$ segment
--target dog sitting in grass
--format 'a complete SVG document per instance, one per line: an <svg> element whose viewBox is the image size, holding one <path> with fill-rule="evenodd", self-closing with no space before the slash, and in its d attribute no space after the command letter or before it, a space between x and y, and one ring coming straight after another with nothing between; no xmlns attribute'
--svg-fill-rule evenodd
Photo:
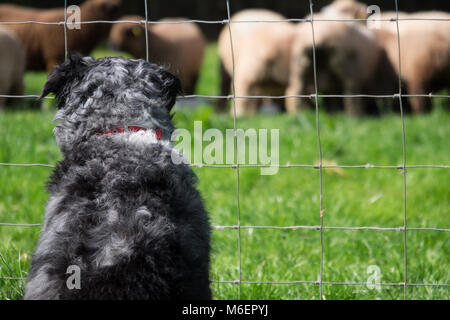
<svg viewBox="0 0 450 320"><path fill-rule="evenodd" d="M72 55L51 74L43 89L42 97L54 92L59 107L54 119L58 124L53 131L64 158L56 167L48 184L50 198L47 205L44 224L36 250L33 255L25 292L25 299L210 299L209 274L210 228L208 217L196 187L196 177L189 166L175 164L172 159L173 148L169 140L174 129L170 113L180 89L180 81L162 67L139 60L130 60L122 58L106 58L98 59ZM78 287L70 284L78 270Z"/></svg>

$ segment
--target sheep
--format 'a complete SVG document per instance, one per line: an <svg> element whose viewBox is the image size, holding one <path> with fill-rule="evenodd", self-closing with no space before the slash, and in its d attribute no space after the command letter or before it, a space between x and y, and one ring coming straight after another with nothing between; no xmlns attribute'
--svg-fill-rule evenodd
<svg viewBox="0 0 450 320"><path fill-rule="evenodd" d="M320 14L330 16L334 15L335 16L341 16L341 18L345 18L345 16L356 19L367 19L368 15L367 10L367 5L353 0L336 0L329 5L322 8Z"/></svg>
<svg viewBox="0 0 450 320"><path fill-rule="evenodd" d="M407 94L416 95L421 95L450 88L450 28L450 13L436 11L409 13L399 12L399 18L416 19L420 18L433 19L447 19L447 21L417 20L402 20L398 21L400 40L401 79ZM392 64L398 75L400 69L397 27L396 21L379 21L379 29L372 29L380 45L385 49ZM328 9L346 14L351 18L359 18L361 13L355 15L350 8L360 8L365 5L353 0L337 0L330 5ZM427 97L409 97L411 110L416 114L431 110L431 100ZM381 20L396 18L397 12L384 12L379 15Z"/></svg>
<svg viewBox="0 0 450 320"><path fill-rule="evenodd" d="M25 52L20 41L13 32L2 26L0 26L0 49L0 95L22 95L24 90L23 79L25 64ZM7 101L6 97L0 97L0 108L4 107Z"/></svg>
<svg viewBox="0 0 450 320"><path fill-rule="evenodd" d="M450 21L412 20L404 20L399 22L400 50L401 74L402 80L406 85L406 93L413 95L421 95L445 89L450 89ZM389 57L397 71L400 67L398 52L398 36L396 23L382 22L380 31L375 31L379 34L384 31L389 31L383 37L379 36L380 43L385 47ZM409 98L413 113L422 113L431 110L431 99L425 96L417 97L418 96ZM415 19L419 18L438 19L450 19L450 13L434 11L427 12L418 12L411 14L401 13L401 18ZM381 15L382 18L391 17L395 17L396 12L388 12Z"/></svg>
<svg viewBox="0 0 450 320"><path fill-rule="evenodd" d="M231 29L235 69L235 96L268 95L283 95L289 79L290 48L295 34L295 24L290 22L275 22L257 23L231 22ZM218 49L221 62L221 95L225 96L229 94L231 78L233 71L233 60L230 42L229 28L227 24L220 33L218 41ZM286 18L282 15L268 10L260 9L246 9L235 14L231 17L231 21L278 21ZM257 99L239 99L235 100L236 108L236 116L249 115L256 113L261 100ZM226 100L221 100L217 106L220 111L224 111Z"/></svg>
<svg viewBox="0 0 450 320"><path fill-rule="evenodd" d="M374 33L357 23L348 23L329 21L316 21L314 25L315 47L318 91L320 94L333 95L353 95L364 94L369 95L394 94L398 79L385 51L377 42ZM313 55L314 48L311 25L302 23L298 28L296 38L292 47L291 73L286 95L309 95L315 93ZM369 97L326 97L324 102L329 111L340 111L343 105L346 112L352 115L377 114L378 110L376 99ZM286 103L286 109L292 113L310 106L311 100L307 98L287 98ZM326 19L330 18L327 12L314 15L315 19Z"/></svg>
<svg viewBox="0 0 450 320"><path fill-rule="evenodd" d="M202 64L206 45L206 41L204 35L196 23L170 23L168 24L152 24L148 26L149 54L149 61L155 63L165 65L170 71L178 76L182 83L184 94L193 94ZM111 30L109 37L109 44L111 48L125 51L130 53L137 58L146 58L146 52L145 25L130 23L117 23ZM146 18L136 16L123 16L120 20L141 21ZM182 18L166 18L158 21L161 22L179 22L188 19Z"/></svg>
<svg viewBox="0 0 450 320"><path fill-rule="evenodd" d="M26 69L38 71L45 70L49 72L53 70L54 66L64 61L65 57L64 26L60 25L22 24L12 24L6 26L11 30L15 32L24 45L27 57L26 65ZM76 51L86 55L90 53L102 38L108 35L111 24L99 23L101 24L82 24L79 29L67 29L67 45L69 51ZM0 7L0 21L9 22L16 22L32 20L42 22L64 22L64 8L44 9L38 9L9 4L2 4ZM80 5L80 18L81 22L85 21L100 20L114 20L118 18L120 13L121 0L89 0Z"/></svg>

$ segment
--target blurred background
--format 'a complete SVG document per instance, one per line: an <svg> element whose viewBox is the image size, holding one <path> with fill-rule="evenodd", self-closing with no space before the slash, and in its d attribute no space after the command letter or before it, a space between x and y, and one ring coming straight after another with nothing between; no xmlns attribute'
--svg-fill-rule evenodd
<svg viewBox="0 0 450 320"><path fill-rule="evenodd" d="M157 20L164 17L188 17L192 19L207 20L222 20L227 18L226 2L219 0L208 1L202 0L169 0L165 1L148 1L148 10L149 18L153 20ZM274 0L231 0L230 3L231 14L246 8L266 8L280 13L289 18L305 17L309 12L309 1L287 0L280 1ZM450 12L450 2L439 0L431 0L427 1L419 0L399 0L398 3L402 11L408 12L437 9ZM130 14L144 15L144 1L125 1L123 5L124 11ZM31 0L17 0L13 3L26 6L32 6L42 8L47 8L54 7L58 1L52 0L43 0L38 2ZM391 10L395 10L395 5L393 0L365 0L360 1L369 5L377 5L384 11ZM203 25L199 25L209 40L214 40L218 35L221 29L221 25ZM318 10L325 6L330 4L333 0L319 0L314 2L314 10ZM69 0L67 5L74 4L78 5L84 1L80 0ZM10 1L0 0L0 3L6 3Z"/></svg>
<svg viewBox="0 0 450 320"><path fill-rule="evenodd" d="M322 214L325 227L373 227L398 228L403 226L406 211L408 227L426 229L407 231L408 283L426 285L407 287L407 299L450 299L450 143L449 81L450 69L450 2L439 0L399 0L399 9L404 16L417 13L416 18L445 17L440 21L401 21L403 93L423 94L427 97L403 99L404 119L400 117L399 99L392 96L398 92L398 53L395 23L383 24L380 30L370 30L364 23L316 22L319 94L383 94L388 97L371 99L320 97L318 101L322 158L320 158L314 105L310 99L273 100L254 103L255 99L236 99L239 115L237 126L243 129L279 129L279 164L307 164L303 167L281 168L275 176L261 176L259 168L240 168L239 173L239 206L242 226L318 226ZM50 71L65 58L63 26L53 25L0 25L0 95L9 95L4 108L0 105L0 299L19 299L23 297L24 282L40 229L48 196L44 186L52 170L49 166L19 166L23 164L53 165L62 158L52 132L55 109L54 99L37 100ZM323 257L319 230L315 228L281 229L248 228L241 230L242 280L267 282L241 285L241 299L403 299L405 245L402 231L323 229ZM256 24L237 23L232 25L235 43L237 95L256 95L313 94L311 29L309 24L259 23L249 37L242 32ZM165 64L182 79L186 95L218 96L230 94L230 49L226 24L169 23L149 26L149 61ZM68 48L95 57L116 56L146 58L145 33L142 25L122 23L114 25L86 24L79 31L68 30ZM199 178L199 187L214 226L237 225L237 174L233 168L194 168ZM175 107L174 126L193 131L194 121L202 121L203 130L215 128L223 132L235 125L229 101L201 97L181 98ZM223 21L227 16L226 0L149 0L149 21L176 18ZM309 0L230 0L231 15L246 13L243 20L274 20L288 18L303 18L309 14ZM239 279L237 230L216 228L213 232L211 279L225 281ZM62 1L0 0L0 23L29 20L63 21ZM92 3L82 20L140 20L145 14L143 1L95 0L68 1L68 5ZM314 0L314 10L318 17L351 19L364 17L366 5L379 5L381 13L394 11L394 0L363 1L349 9L336 6L326 14L321 9L332 4L331 0ZM212 287L215 299L236 299L238 292L237 284L213 282ZM367 283L371 266L379 267L378 282L396 284L377 287L346 285L342 283ZM322 281L342 284L324 284L322 297L316 284L273 284L277 281L317 281L323 263ZM319 170L311 168L320 162L339 167L322 169L322 188ZM402 165L405 152L408 168L404 186L403 171L394 168ZM6 4L34 7L24 11ZM34 9L57 8L51 13ZM365 168L366 164L390 168ZM10 95L32 95L24 98L15 98ZM440 96L430 99L429 92Z"/></svg>

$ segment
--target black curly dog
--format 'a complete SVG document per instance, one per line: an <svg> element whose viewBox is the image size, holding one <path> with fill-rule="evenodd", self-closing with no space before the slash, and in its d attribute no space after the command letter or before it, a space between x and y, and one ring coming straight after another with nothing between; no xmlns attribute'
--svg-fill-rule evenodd
<svg viewBox="0 0 450 320"><path fill-rule="evenodd" d="M196 177L189 166L175 164L171 157L177 152L169 142L173 129L170 112L180 88L180 81L162 67L139 60L116 58L97 59L72 55L51 74L43 90L42 97L54 92L59 104L54 120L58 122L54 132L64 158L57 166L48 184L50 196L46 209L44 224L27 279L25 299L210 299L209 274L210 224L200 195L196 188ZM70 266L76 266L80 272L80 285L77 289L68 285Z"/></svg>

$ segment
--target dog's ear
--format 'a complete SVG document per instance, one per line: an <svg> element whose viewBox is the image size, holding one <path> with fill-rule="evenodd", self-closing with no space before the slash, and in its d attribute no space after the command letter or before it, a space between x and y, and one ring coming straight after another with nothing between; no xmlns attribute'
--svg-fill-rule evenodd
<svg viewBox="0 0 450 320"><path fill-rule="evenodd" d="M175 76L167 70L162 68L160 72L158 72L158 77L160 81L162 93L165 97L167 99L167 103L164 107L170 112L174 105L176 101L176 99L179 94L183 94L182 89L181 82L178 77Z"/></svg>
<svg viewBox="0 0 450 320"><path fill-rule="evenodd" d="M79 53L74 53L69 55L65 62L55 68L55 70L51 72L46 83L43 88L40 98L41 99L46 96L50 93L54 93L58 99L64 96L65 88L74 80L82 77L86 68L86 64L83 60L83 58Z"/></svg>

